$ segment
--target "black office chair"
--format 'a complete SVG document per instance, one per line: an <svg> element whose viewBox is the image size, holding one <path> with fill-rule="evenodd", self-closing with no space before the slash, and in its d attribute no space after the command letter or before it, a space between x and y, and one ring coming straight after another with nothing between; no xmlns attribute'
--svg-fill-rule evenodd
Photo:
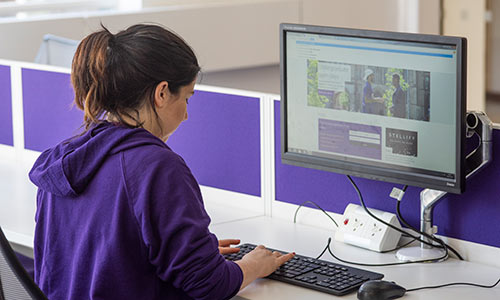
<svg viewBox="0 0 500 300"><path fill-rule="evenodd" d="M47 298L35 283L33 280L23 267L9 243L0 226L0 300L22 300L26 299L43 300L47 300Z"/></svg>

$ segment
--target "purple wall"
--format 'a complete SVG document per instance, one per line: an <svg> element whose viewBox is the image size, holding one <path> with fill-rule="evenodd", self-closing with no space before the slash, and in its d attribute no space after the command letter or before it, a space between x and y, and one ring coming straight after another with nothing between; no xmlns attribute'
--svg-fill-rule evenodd
<svg viewBox="0 0 500 300"><path fill-rule="evenodd" d="M24 131L25 144L25 148L30 150L41 151L55 145L63 140L80 133L80 127L83 121L83 112L73 105L74 94L70 81L70 75L61 73L28 69L22 69L23 91Z"/></svg>
<svg viewBox="0 0 500 300"><path fill-rule="evenodd" d="M260 151L260 106L258 98L247 97L214 93L210 92L196 91L194 96L189 100L188 109L189 119L181 124L179 128L167 142L170 147L184 158L200 184L257 196L261 196Z"/></svg>
<svg viewBox="0 0 500 300"><path fill-rule="evenodd" d="M0 144L4 144L8 145L13 146L13 138L12 115L12 110L11 87L10 67L6 66L0 65L0 88L0 108Z"/></svg>
<svg viewBox="0 0 500 300"><path fill-rule="evenodd" d="M257 196L261 196L260 175L260 106L259 99L246 97L197 91L188 104L189 120L181 125L177 131L168 141L169 146L183 157L201 184ZM27 69L22 69L23 93L25 149L42 151L80 132L84 114L72 104L74 96L69 74Z"/></svg>
<svg viewBox="0 0 500 300"><path fill-rule="evenodd" d="M466 192L461 195L449 195L438 203L434 211L434 222L438 227L439 234L473 242L500 247L500 187L498 183L500 176L500 159L497 158L485 169L467 182ZM300 204L308 200L315 202L326 210L342 214L348 203L359 204L358 196L345 175L281 164L280 131L280 110L279 101L275 101L274 109L275 125L275 138L276 200L296 204ZM353 178L361 191L365 202L368 207L392 212L396 212L396 201L388 196L394 184L359 178ZM408 187L406 194L401 205L402 214L410 223L418 228L420 227L420 215L419 194L422 188ZM494 152L500 153L500 130L494 130Z"/></svg>

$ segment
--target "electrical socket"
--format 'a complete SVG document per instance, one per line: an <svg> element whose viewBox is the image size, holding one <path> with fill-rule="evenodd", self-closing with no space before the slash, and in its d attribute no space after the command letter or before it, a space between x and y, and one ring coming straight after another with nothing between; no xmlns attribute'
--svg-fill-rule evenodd
<svg viewBox="0 0 500 300"><path fill-rule="evenodd" d="M394 249L397 245L401 236L401 233L376 220L367 214L363 207L353 204L349 204L346 208L340 225L335 234L335 240L379 252ZM370 208L370 212L384 221L401 229L401 226L397 218L394 214Z"/></svg>

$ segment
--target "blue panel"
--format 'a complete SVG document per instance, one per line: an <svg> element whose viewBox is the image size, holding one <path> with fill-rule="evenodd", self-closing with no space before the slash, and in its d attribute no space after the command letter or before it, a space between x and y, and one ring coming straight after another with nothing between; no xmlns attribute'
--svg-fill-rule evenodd
<svg viewBox="0 0 500 300"><path fill-rule="evenodd" d="M68 74L28 69L22 69L23 87L24 134L25 138L25 148L30 150L41 151L53 146L66 139L80 133L80 127L83 122L83 112L73 105L74 93L70 81L70 75Z"/></svg>
<svg viewBox="0 0 500 300"><path fill-rule="evenodd" d="M448 195L437 205L434 211L434 222L439 228L439 234L451 237L493 246L500 247L500 220L499 216L500 208L499 196L500 192L500 159L497 158L485 169L467 182L466 192L461 195ZM281 164L280 129L280 108L279 101L275 101L274 109L275 123L275 137L276 199L287 203L300 204L307 200L314 201L326 210L342 214L348 203L360 204L357 194L345 175ZM368 207L395 213L397 201L389 197L393 184L365 179L353 178L360 189L365 202ZM409 187L403 199L401 210L403 215L411 225L420 228L420 187ZM500 153L500 130L495 130L493 135L494 143L494 153Z"/></svg>
<svg viewBox="0 0 500 300"><path fill-rule="evenodd" d="M184 158L200 184L228 190L257 196L261 196L260 139L260 104L258 98L231 95L200 91L196 91L189 101L188 109L189 119L183 122L167 143L170 147Z"/></svg>
<svg viewBox="0 0 500 300"><path fill-rule="evenodd" d="M13 136L12 113L11 83L10 71L10 67L6 66L0 65L0 144L4 144L8 145L13 146Z"/></svg>

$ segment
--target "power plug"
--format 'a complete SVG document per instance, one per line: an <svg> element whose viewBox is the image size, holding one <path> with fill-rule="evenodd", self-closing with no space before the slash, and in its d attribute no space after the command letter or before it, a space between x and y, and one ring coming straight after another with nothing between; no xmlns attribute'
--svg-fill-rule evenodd
<svg viewBox="0 0 500 300"><path fill-rule="evenodd" d="M342 221L335 234L335 240L360 247L379 252L394 249L397 245L401 236L401 233L376 220L366 213L363 207L353 204L348 204L345 210ZM399 228L402 228L397 218L394 214L370 208L370 212L380 219Z"/></svg>

